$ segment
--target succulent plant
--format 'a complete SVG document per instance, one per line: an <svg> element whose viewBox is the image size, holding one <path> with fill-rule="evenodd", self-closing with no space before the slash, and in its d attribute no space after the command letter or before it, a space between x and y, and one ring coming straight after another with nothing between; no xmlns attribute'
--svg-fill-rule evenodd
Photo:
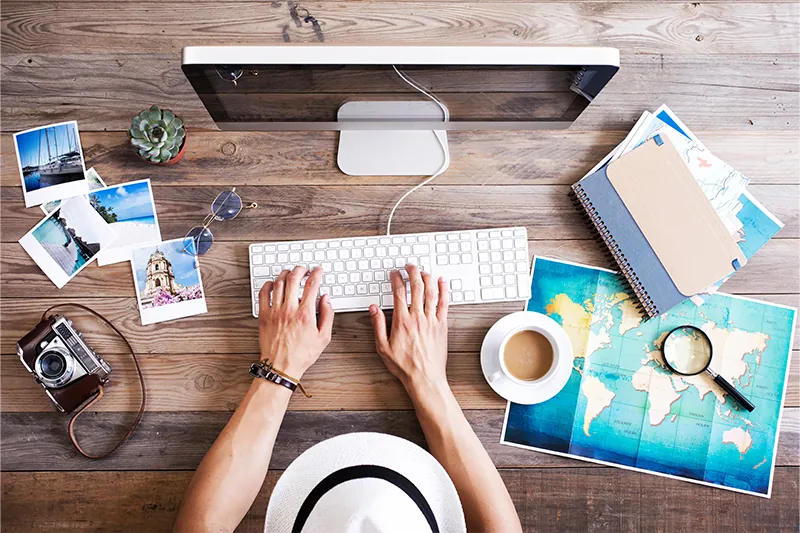
<svg viewBox="0 0 800 533"><path fill-rule="evenodd" d="M185 138L185 132L183 121L170 110L162 110L154 104L148 110L144 110L134 117L129 131L130 141L143 159L156 163L164 163L177 156L181 149Z"/></svg>

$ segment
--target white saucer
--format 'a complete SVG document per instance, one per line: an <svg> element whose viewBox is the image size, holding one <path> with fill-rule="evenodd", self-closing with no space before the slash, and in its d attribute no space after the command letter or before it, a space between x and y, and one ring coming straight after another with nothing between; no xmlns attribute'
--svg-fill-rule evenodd
<svg viewBox="0 0 800 533"><path fill-rule="evenodd" d="M481 365L484 376L492 389L503 398L519 404L534 404L543 402L555 396L566 384L571 374L573 361L573 353L571 343L566 333L560 325L547 316L536 312L523 311L510 314L497 321L486 334L481 349ZM489 382L489 377L501 371L498 354L502 342L507 333L526 325L534 326L549 333L556 342L555 349L561 354L552 373L535 384L525 385L515 382L502 373L494 382Z"/></svg>

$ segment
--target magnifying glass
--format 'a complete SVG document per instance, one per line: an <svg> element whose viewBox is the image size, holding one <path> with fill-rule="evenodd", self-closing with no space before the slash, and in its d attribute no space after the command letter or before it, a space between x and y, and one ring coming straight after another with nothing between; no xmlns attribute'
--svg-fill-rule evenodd
<svg viewBox="0 0 800 533"><path fill-rule="evenodd" d="M755 406L724 378L709 368L712 357L712 346L711 341L707 334L697 327L686 325L670 330L663 343L662 350L662 358L667 368L677 374L685 376L697 375L705 371L711 376L715 382L749 412L753 411Z"/></svg>

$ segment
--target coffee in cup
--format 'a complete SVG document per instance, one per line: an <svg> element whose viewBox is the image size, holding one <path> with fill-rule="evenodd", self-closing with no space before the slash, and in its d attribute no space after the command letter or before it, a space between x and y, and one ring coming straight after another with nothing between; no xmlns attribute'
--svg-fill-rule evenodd
<svg viewBox="0 0 800 533"><path fill-rule="evenodd" d="M522 381L536 381L546 376L554 364L554 350L551 341L543 334L538 331L530 329L523 329L510 335L503 344L501 356L505 369L510 376Z"/></svg>

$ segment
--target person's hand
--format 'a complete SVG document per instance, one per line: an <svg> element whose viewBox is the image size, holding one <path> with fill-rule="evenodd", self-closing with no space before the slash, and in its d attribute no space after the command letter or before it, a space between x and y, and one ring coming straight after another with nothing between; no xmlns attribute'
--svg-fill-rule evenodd
<svg viewBox="0 0 800 533"><path fill-rule="evenodd" d="M375 334L377 350L390 372L402 382L407 390L420 381L437 385L446 385L448 286L441 277L438 281L438 286L429 273L421 273L415 265L406 265L411 287L411 305L407 307L405 284L398 270L390 273L394 296L394 306L391 333L387 336L387 322L383 311L376 305L370 306L370 313Z"/></svg>
<svg viewBox="0 0 800 533"><path fill-rule="evenodd" d="M299 380L305 372L318 358L331 339L334 311L330 303L330 295L324 295L319 304L319 324L317 324L315 308L316 300L323 277L323 269L317 266L307 279L301 301L298 295L301 280L307 272L305 268L299 266L290 271L282 271L274 282L266 282L259 292L259 341L262 360L267 357L274 362L275 368Z"/></svg>

